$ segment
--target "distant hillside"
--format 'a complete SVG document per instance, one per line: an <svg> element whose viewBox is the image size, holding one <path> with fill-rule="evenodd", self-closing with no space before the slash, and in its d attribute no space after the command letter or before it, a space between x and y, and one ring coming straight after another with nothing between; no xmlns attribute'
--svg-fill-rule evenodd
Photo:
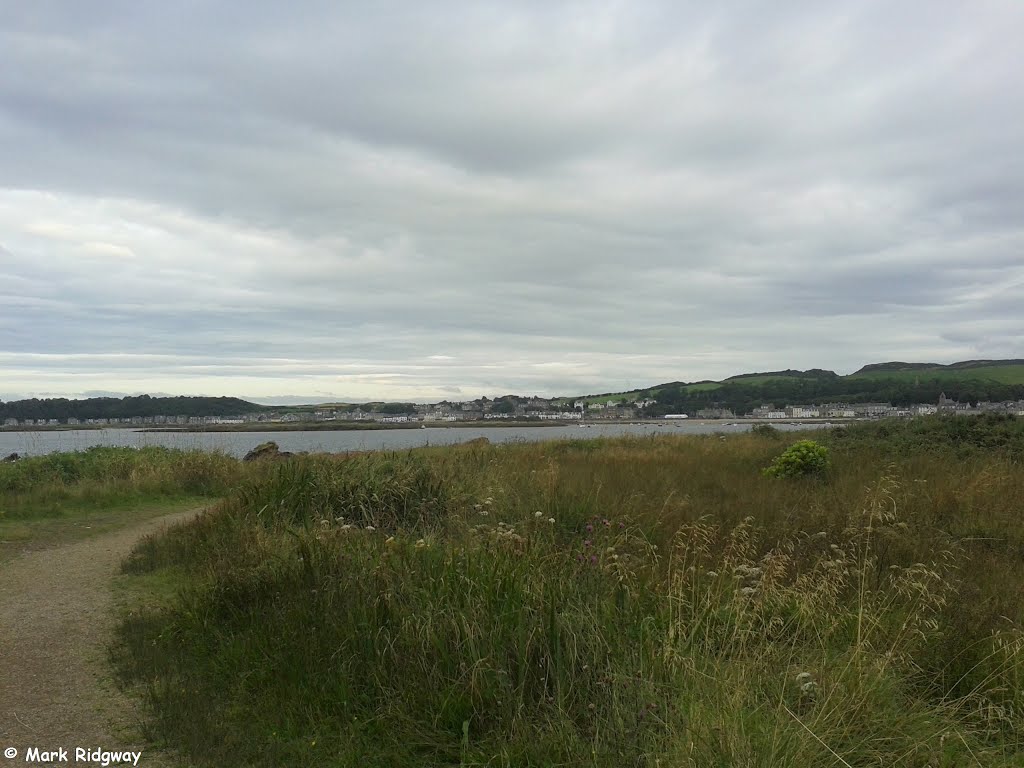
<svg viewBox="0 0 1024 768"><path fill-rule="evenodd" d="M806 371L789 369L782 371L741 374L730 377L723 381L735 381L745 379L764 379L764 380L790 377L795 378L808 378L835 377L838 375L832 371L823 369L810 369Z"/></svg>
<svg viewBox="0 0 1024 768"><path fill-rule="evenodd" d="M859 375L880 372L891 372L914 371L942 368L940 364L926 363L887 362L883 363L869 364L864 366L852 375Z"/></svg>
<svg viewBox="0 0 1024 768"><path fill-rule="evenodd" d="M146 395L120 398L50 399L30 399L0 403L0 422L6 418L27 419L57 419L65 421L69 418L87 419L144 417L164 415L171 416L221 416L273 410L269 407L230 397L152 397Z"/></svg>
<svg viewBox="0 0 1024 768"><path fill-rule="evenodd" d="M941 392L958 401L998 401L1024 399L1024 360L972 360L949 365L897 362L870 364L845 377L825 369L793 370L740 374L718 382L673 382L627 393L617 393L614 399L631 400L651 397L659 402L646 413L653 415L675 412L693 412L705 408L728 408L739 415L767 402L779 406L826 402L890 402L896 405L936 402Z"/></svg>
<svg viewBox="0 0 1024 768"><path fill-rule="evenodd" d="M948 365L893 362L866 365L849 377L878 377L912 379L921 378L933 378L959 382L967 380L986 380L1009 384L1024 384L1024 360L1016 359L1005 360L971 360Z"/></svg>

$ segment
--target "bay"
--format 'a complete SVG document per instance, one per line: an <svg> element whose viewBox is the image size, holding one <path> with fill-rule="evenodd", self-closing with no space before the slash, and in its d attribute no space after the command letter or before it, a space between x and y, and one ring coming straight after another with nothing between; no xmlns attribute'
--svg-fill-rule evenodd
<svg viewBox="0 0 1024 768"><path fill-rule="evenodd" d="M274 440L282 451L298 452L302 451L339 453L375 450L401 450L428 445L448 445L483 437L495 443L592 438L627 435L738 433L750 430L750 424L671 421L663 423L614 423L589 425L492 427L488 426L445 427L375 430L229 432L150 432L125 428L109 429L0 432L0 457L16 452L24 457L62 451L79 451L94 446L161 446L184 449L215 450L240 458L259 443ZM808 429L823 426L819 424L777 424L777 428L784 430Z"/></svg>

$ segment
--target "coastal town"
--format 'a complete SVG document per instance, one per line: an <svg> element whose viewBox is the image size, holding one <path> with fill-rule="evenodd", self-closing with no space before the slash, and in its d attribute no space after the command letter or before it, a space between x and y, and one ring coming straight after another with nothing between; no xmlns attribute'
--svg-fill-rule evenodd
<svg viewBox="0 0 1024 768"><path fill-rule="evenodd" d="M486 397L462 402L443 401L430 404L377 403L361 405L310 406L308 410L296 409L202 416L164 415L102 418L28 419L6 418L2 425L7 428L40 427L97 427L186 428L260 424L312 424L316 423L401 425L420 424L424 426L468 422L551 422L558 423L657 420L800 421L899 418L941 414L957 415L1006 414L1024 416L1024 400L995 402L957 402L942 393L937 402L900 406L885 402L798 404L779 406L767 402L743 414L727 408L704 408L689 412L663 414L653 412L658 400L650 398L631 399L619 397L576 399L507 396L493 400Z"/></svg>

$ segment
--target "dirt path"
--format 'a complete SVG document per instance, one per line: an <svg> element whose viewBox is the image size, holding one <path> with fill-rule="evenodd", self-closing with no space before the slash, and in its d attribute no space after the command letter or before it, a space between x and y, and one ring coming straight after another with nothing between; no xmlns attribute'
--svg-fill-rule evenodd
<svg viewBox="0 0 1024 768"><path fill-rule="evenodd" d="M117 689L106 657L116 616L112 583L122 560L141 537L197 513L193 510L166 515L79 542L28 553L0 565L0 768L10 765L88 765L85 761L76 762L74 748L144 751L138 766L169 766L168 758L144 749L137 728L140 719L139 704ZM27 748L46 750L66 749L69 755L62 761L25 762ZM4 750L13 747L19 751L15 759L4 758Z"/></svg>

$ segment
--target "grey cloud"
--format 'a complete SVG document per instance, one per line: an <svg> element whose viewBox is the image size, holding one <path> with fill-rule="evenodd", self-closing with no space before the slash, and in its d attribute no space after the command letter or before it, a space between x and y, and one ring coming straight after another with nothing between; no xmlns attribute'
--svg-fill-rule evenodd
<svg viewBox="0 0 1024 768"><path fill-rule="evenodd" d="M172 4L104 2L79 7L45 0L11 9L0 35L0 353L25 391L57 391L77 372L91 378L72 391L132 387L237 392L267 397L295 392L480 394L517 389L556 392L724 376L751 369L822 366L846 370L883 358L952 360L1020 348L1015 306L1022 299L1024 172L1021 142L1024 11L1013 5L964 6L953 3L769 4L488 4L446 1L421 8L328 3Z"/></svg>

